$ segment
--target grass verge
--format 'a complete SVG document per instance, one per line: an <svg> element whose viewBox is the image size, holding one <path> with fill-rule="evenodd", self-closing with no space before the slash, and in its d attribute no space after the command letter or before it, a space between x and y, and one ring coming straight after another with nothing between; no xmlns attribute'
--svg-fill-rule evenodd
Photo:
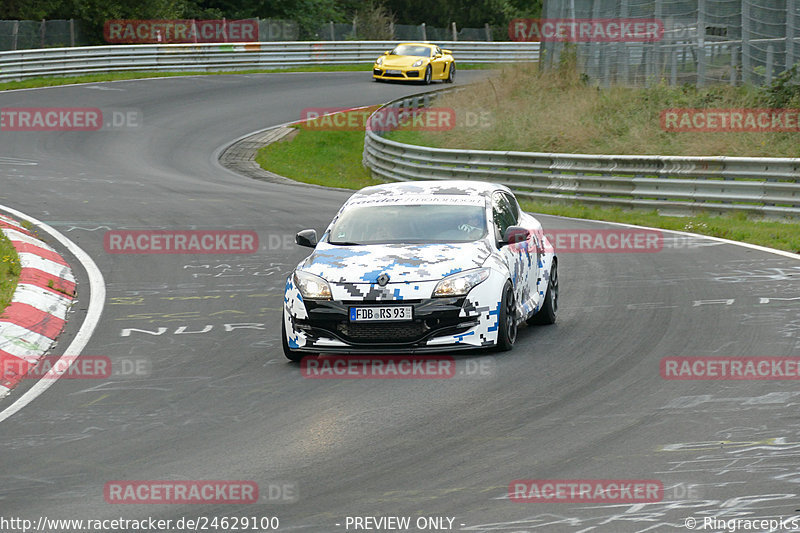
<svg viewBox="0 0 800 533"><path fill-rule="evenodd" d="M17 253L10 240L0 231L0 313L8 306L15 291L21 270L20 260Z"/></svg>
<svg viewBox="0 0 800 533"><path fill-rule="evenodd" d="M369 172L361 165L364 135L363 129L351 131L321 131L312 127L298 125L299 133L290 141L274 143L259 150L256 160L264 169L298 181L326 186L355 189L382 182L369 176ZM663 216L654 211L633 210L599 207L578 203L553 203L524 201L520 202L525 210L530 212L623 223L690 232L760 245L793 252L800 253L800 223L752 219L743 214L720 216L702 214L694 216L680 217ZM401 132L415 134L419 132Z"/></svg>
<svg viewBox="0 0 800 533"><path fill-rule="evenodd" d="M363 126L359 127L364 113L350 113L354 118L355 127L348 131L333 131L315 128L313 125L301 124L294 126L300 132L291 140L274 143L259 149L255 160L264 169L299 182L342 188L357 189L383 182L371 177L369 171L362 166L362 156L364 144Z"/></svg>
<svg viewBox="0 0 800 533"><path fill-rule="evenodd" d="M79 76L55 77L42 77L19 81L4 82L0 83L0 91L7 90L46 87L110 81L131 80L135 79L207 75L217 75L269 73L310 72L332 72L355 71L371 72L372 64L343 64L341 65L323 65L268 69L260 69L233 71L215 71L209 72L205 71L183 72L154 72L150 71L101 73ZM459 69L466 70L473 70L493 68L497 68L497 65L474 64L459 64Z"/></svg>

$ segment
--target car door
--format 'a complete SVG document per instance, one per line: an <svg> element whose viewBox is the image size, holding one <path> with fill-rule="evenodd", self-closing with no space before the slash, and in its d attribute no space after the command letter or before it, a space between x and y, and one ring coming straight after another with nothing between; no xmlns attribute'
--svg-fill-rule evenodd
<svg viewBox="0 0 800 533"><path fill-rule="evenodd" d="M500 253L508 267L514 287L516 301L522 315L527 316L533 311L537 298L536 285L539 261L537 241L534 232L529 231L526 240L515 244L501 246ZM520 211L517 203L513 196L504 191L497 191L492 196L492 206L494 227L498 241L502 240L508 227L520 225Z"/></svg>
<svg viewBox="0 0 800 533"><path fill-rule="evenodd" d="M432 49L431 65L432 63L432 74L434 79L440 79L444 78L444 72L447 65L443 58L443 55L440 47L437 46Z"/></svg>

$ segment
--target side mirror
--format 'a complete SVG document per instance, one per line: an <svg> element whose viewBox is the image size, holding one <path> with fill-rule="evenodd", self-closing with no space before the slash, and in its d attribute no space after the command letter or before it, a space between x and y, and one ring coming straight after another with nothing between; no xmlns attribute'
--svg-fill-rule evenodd
<svg viewBox="0 0 800 533"><path fill-rule="evenodd" d="M523 227L519 226L509 226L506 230L503 239L502 245L511 245L526 241L529 236L529 230Z"/></svg>
<svg viewBox="0 0 800 533"><path fill-rule="evenodd" d="M295 238L296 244L306 247L315 248L318 242L316 230L312 229L307 229L301 231L297 233Z"/></svg>
<svg viewBox="0 0 800 533"><path fill-rule="evenodd" d="M434 57L435 59L443 57L442 56L442 54L438 53L434 55Z"/></svg>
<svg viewBox="0 0 800 533"><path fill-rule="evenodd" d="M450 50L442 49L442 54L447 55L452 55L452 51Z"/></svg>
<svg viewBox="0 0 800 533"><path fill-rule="evenodd" d="M390 55L391 52L390 51L386 51L382 54L385 55Z"/></svg>

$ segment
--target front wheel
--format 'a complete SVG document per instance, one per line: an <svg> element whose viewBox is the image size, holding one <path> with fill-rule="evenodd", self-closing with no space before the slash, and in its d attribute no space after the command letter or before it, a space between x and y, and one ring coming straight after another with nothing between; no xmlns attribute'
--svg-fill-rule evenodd
<svg viewBox="0 0 800 533"><path fill-rule="evenodd" d="M541 309L526 322L533 325L548 325L556 322L558 304L559 288L557 264L554 260L551 270L546 297Z"/></svg>
<svg viewBox="0 0 800 533"><path fill-rule="evenodd" d="M432 69L430 65L428 65L425 72L424 78L424 82L423 83L428 86L431 82L432 78Z"/></svg>
<svg viewBox="0 0 800 533"><path fill-rule="evenodd" d="M288 345L285 323L286 322L282 322L281 336L282 340L282 345L284 354L290 361L297 362L301 361L305 355L301 352L297 352L290 349Z"/></svg>
<svg viewBox="0 0 800 533"><path fill-rule="evenodd" d="M447 76L446 83L454 83L455 79L456 71L456 66L455 62L452 62L449 67L448 78Z"/></svg>
<svg viewBox="0 0 800 533"><path fill-rule="evenodd" d="M498 322L498 335L497 348L501 351L508 351L512 349L517 336L517 330L515 301L513 287L510 281L507 281L504 287L499 311Z"/></svg>

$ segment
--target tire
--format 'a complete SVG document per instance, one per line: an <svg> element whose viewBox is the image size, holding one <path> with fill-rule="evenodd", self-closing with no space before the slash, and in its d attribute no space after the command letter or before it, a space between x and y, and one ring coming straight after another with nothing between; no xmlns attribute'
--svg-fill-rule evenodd
<svg viewBox="0 0 800 533"><path fill-rule="evenodd" d="M510 281L507 281L503 289L503 294L501 302L498 319L498 334L497 349L500 351L508 351L512 349L517 337L517 330L515 302L513 287Z"/></svg>
<svg viewBox="0 0 800 533"><path fill-rule="evenodd" d="M533 316L527 320L528 324L535 325L550 325L556 322L558 306L559 286L558 280L557 263L554 261L551 271L546 297L541 309Z"/></svg>
<svg viewBox="0 0 800 533"><path fill-rule="evenodd" d="M455 79L456 71L456 66L455 62L452 62L449 67L448 76L446 80L446 83L454 83Z"/></svg>
<svg viewBox="0 0 800 533"><path fill-rule="evenodd" d="M288 345L287 337L286 333L285 322L282 322L281 334L283 351L285 356L291 361L296 362L300 362L306 354L299 352L291 350Z"/></svg>
<svg viewBox="0 0 800 533"><path fill-rule="evenodd" d="M423 84L428 85L431 83L432 77L432 69L430 65L428 65L425 72L425 76L423 82Z"/></svg>

